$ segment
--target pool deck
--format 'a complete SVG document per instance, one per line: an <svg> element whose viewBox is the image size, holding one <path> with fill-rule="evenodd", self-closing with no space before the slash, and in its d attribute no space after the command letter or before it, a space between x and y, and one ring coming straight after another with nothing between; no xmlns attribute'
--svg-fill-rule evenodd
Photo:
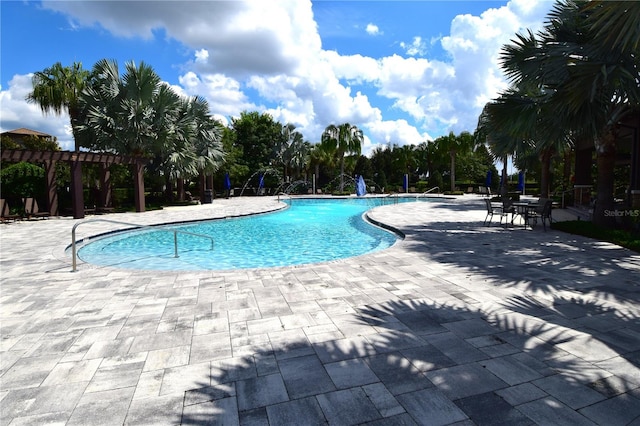
<svg viewBox="0 0 640 426"><path fill-rule="evenodd" d="M64 249L70 244L72 227L78 220L61 218L0 224L0 426L52 424L69 425L237 425L351 425L470 424L640 425L640 255L619 247L538 227L482 226L486 211L481 197L465 195L456 199L385 206L371 210L371 218L401 230L407 237L387 250L340 261L295 267L201 272L134 271L79 263L77 272L71 272L71 259ZM147 224L232 216L280 208L273 197L215 199L213 204L92 217ZM113 224L98 222L78 227L79 239L114 229Z"/></svg>

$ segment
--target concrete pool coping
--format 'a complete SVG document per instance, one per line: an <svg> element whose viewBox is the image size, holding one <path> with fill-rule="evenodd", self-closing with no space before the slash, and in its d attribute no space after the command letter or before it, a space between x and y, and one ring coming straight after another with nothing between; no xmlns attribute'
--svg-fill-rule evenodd
<svg viewBox="0 0 640 426"><path fill-rule="evenodd" d="M430 203L411 203L373 208L370 218L403 231L407 238L387 250L350 259L312 265L251 270L162 273L80 265L78 273L70 273L71 259L64 253L75 219L59 218L3 224L0 228L2 290L0 296L0 424L32 424L228 424L316 422L334 424L446 424L469 421L479 424L498 419L512 423L557 424L630 424L640 416L640 255L615 246L550 230L482 225L486 212L481 197L467 196ZM117 214L118 220L152 224L256 213L279 205L274 197L215 199L213 204L170 208L155 212ZM107 223L78 228L88 235L109 231Z"/></svg>

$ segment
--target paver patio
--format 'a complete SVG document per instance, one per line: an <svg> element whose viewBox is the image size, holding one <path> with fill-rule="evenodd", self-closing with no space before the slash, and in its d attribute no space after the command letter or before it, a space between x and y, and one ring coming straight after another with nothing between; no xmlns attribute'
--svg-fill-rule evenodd
<svg viewBox="0 0 640 426"><path fill-rule="evenodd" d="M184 272L135 271L80 263L77 272L71 272L71 256L65 252L75 220L62 218L1 224L0 363L0 426L51 424L86 425L173 425L238 424L303 425L567 424L640 425L640 255L619 247L551 230L483 226L485 211L481 197L468 197L377 207L368 214L375 220L398 229L407 236L390 249L345 260L305 266L224 271ZM279 200L269 197L215 199L213 204L105 216L142 225L247 214L280 208ZM114 229L111 223L86 223L77 230L81 238Z"/></svg>

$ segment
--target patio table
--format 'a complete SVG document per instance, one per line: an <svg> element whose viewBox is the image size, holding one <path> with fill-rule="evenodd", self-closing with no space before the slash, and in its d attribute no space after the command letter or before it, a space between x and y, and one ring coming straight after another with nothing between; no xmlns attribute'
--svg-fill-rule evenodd
<svg viewBox="0 0 640 426"><path fill-rule="evenodd" d="M521 217L524 221L524 227L526 228L530 217L530 213L533 212L535 213L536 209L540 206L538 202L515 202L511 204L515 208L515 212L512 216L512 226L516 215Z"/></svg>

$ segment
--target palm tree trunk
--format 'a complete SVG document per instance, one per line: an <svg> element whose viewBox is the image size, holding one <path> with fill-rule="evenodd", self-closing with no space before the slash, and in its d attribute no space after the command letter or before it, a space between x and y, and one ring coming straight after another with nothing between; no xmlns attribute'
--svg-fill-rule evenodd
<svg viewBox="0 0 640 426"><path fill-rule="evenodd" d="M184 180L183 178L178 178L177 181L177 189L178 201L185 201L185 197Z"/></svg>
<svg viewBox="0 0 640 426"><path fill-rule="evenodd" d="M451 151L450 154L451 163L450 164L451 171L450 180L450 189L451 191L455 191L455 159L456 155L455 151Z"/></svg>
<svg viewBox="0 0 640 426"><path fill-rule="evenodd" d="M502 180L500 188L500 194L503 200L507 199L508 192L507 177L508 179L507 168L508 157L506 154L503 159Z"/></svg>
<svg viewBox="0 0 640 426"><path fill-rule="evenodd" d="M168 175L167 175L165 179L165 197L167 202L173 202L173 184L171 180Z"/></svg>
<svg viewBox="0 0 640 426"><path fill-rule="evenodd" d="M614 173L616 152L615 141L615 135L609 131L601 140L595 142L597 157L597 180L596 184L597 196L593 214L593 222L601 226L612 227L615 225L615 216L608 212L612 212L614 208Z"/></svg>
<svg viewBox="0 0 640 426"><path fill-rule="evenodd" d="M549 198L550 174L551 158L553 153L552 149L545 149L540 153L541 169L541 177L540 181L541 189L540 187L541 198Z"/></svg>

